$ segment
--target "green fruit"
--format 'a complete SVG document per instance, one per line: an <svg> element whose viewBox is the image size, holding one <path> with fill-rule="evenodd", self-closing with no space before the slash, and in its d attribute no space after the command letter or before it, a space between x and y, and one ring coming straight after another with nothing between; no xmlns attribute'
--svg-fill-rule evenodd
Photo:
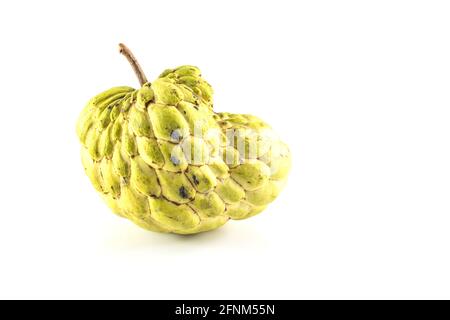
<svg viewBox="0 0 450 320"><path fill-rule="evenodd" d="M278 196L286 181L291 164L289 148L275 136L269 125L253 115L218 113L213 111L212 88L201 76L199 69L190 65L164 71L153 83L148 82L132 54L125 46L121 44L121 51L131 63L141 83L141 88L136 90L130 87L114 87L92 98L82 112L77 123L77 133L82 146L82 162L86 172L96 190L100 192L106 202L114 212L151 231L190 234L216 229L231 219L244 219L259 213Z"/></svg>

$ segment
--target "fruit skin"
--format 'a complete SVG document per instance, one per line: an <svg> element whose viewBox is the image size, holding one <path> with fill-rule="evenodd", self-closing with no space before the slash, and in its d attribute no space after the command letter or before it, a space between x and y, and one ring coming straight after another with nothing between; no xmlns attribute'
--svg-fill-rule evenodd
<svg viewBox="0 0 450 320"><path fill-rule="evenodd" d="M175 69L166 70L152 84L147 83L137 90L130 87L115 87L101 93L90 100L80 115L77 125L77 134L82 145L82 161L85 171L95 188L114 212L151 231L190 234L216 229L231 219L244 219L257 214L275 199L285 184L291 164L291 157L288 147L275 137L270 127L256 116L242 114L218 113L213 112L212 88L200 75L200 70L192 66L182 66Z"/></svg>

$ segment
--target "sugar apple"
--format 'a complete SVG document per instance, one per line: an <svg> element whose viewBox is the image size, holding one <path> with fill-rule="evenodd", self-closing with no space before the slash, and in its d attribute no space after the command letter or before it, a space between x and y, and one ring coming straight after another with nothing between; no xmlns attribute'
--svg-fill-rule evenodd
<svg viewBox="0 0 450 320"><path fill-rule="evenodd" d="M213 112L212 87L201 77L200 70L193 66L183 66L165 71L152 83L148 82L138 63L127 47L120 43L120 52L127 57L139 79L141 86L138 90L125 86L115 87L101 93L90 100L82 112L77 123L77 134L82 145L81 152L82 164L93 185L114 212L151 231L191 234L215 229L223 225L230 219L242 219L250 217L260 212L275 199L284 185L291 165L291 159L288 147L276 137L268 124L252 115Z"/></svg>

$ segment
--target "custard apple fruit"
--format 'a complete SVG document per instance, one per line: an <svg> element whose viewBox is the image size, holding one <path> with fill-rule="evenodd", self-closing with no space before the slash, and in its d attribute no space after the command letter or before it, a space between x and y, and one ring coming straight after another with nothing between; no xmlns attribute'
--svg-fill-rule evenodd
<svg viewBox="0 0 450 320"><path fill-rule="evenodd" d="M77 134L81 143L82 164L93 185L114 212L151 231L191 234L215 229L223 225L230 219L244 219L259 213L275 199L285 184L291 164L289 148L275 136L269 125L253 115L222 113L213 111L212 88L201 76L199 68L192 66L183 66L165 71L152 83L147 81L137 61L127 47L121 44L120 48L133 67L141 83L140 90L124 86L112 88L92 98L81 113L77 123Z"/></svg>

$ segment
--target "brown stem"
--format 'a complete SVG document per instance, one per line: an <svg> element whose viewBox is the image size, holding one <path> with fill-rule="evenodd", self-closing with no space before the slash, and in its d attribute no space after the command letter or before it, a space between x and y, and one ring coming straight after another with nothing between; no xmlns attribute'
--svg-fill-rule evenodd
<svg viewBox="0 0 450 320"><path fill-rule="evenodd" d="M136 58L128 47L122 43L120 43L119 46L119 52L126 57L129 62L131 65L139 81L141 86L148 82L146 77Z"/></svg>

